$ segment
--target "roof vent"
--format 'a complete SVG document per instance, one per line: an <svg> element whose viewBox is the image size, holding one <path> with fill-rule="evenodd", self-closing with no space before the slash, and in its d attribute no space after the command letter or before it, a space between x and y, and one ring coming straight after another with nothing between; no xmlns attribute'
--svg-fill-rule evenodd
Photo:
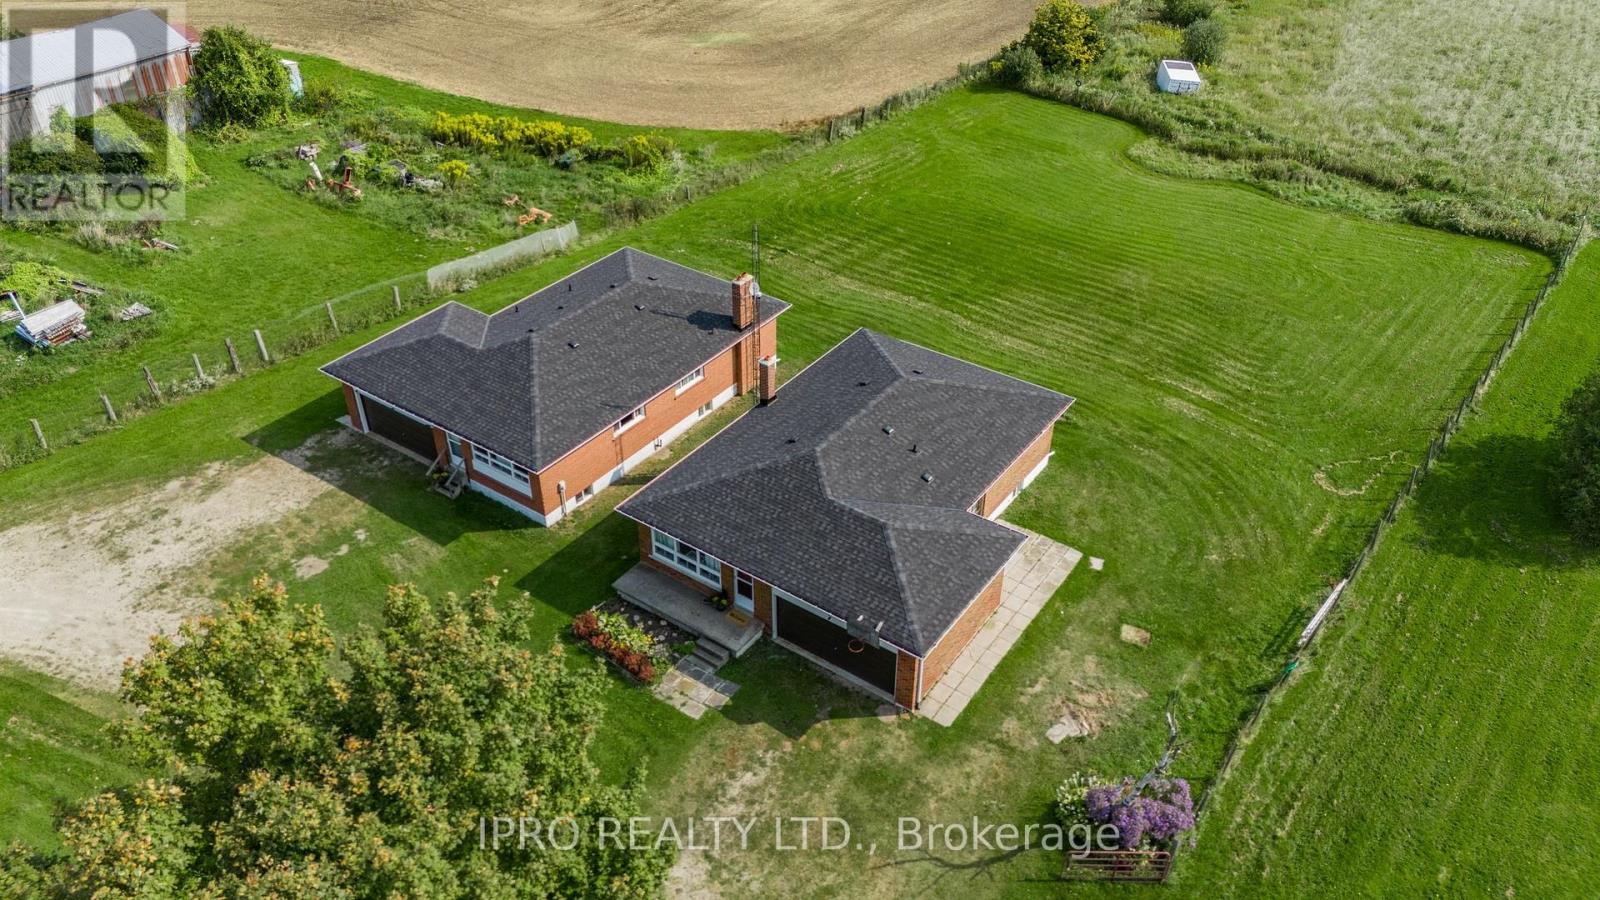
<svg viewBox="0 0 1600 900"><path fill-rule="evenodd" d="M869 382L864 380L862 381L858 381L856 384L857 387L864 387L868 386Z"/></svg>
<svg viewBox="0 0 1600 900"><path fill-rule="evenodd" d="M924 374L922 369L918 368L915 368L911 371L916 375L920 375Z"/></svg>
<svg viewBox="0 0 1600 900"><path fill-rule="evenodd" d="M573 285L570 281L566 283L567 290L570 292L573 290Z"/></svg>
<svg viewBox="0 0 1600 900"><path fill-rule="evenodd" d="M645 306L641 304L635 304L634 308L638 311L645 311Z"/></svg>
<svg viewBox="0 0 1600 900"><path fill-rule="evenodd" d="M576 341L568 341L567 345L569 349L577 349L580 344Z"/></svg>
<svg viewBox="0 0 1600 900"><path fill-rule="evenodd" d="M657 281L657 276L653 275L647 275L647 280L652 281Z"/></svg>
<svg viewBox="0 0 1600 900"><path fill-rule="evenodd" d="M615 283L611 283L613 284L610 284L608 289L612 290L616 289L617 285Z"/></svg>
<svg viewBox="0 0 1600 900"><path fill-rule="evenodd" d="M798 439L791 437L785 440L785 444L795 444Z"/></svg>
<svg viewBox="0 0 1600 900"><path fill-rule="evenodd" d="M882 429L883 433L887 435L892 435L894 432L894 427L886 425Z"/></svg>
<svg viewBox="0 0 1600 900"><path fill-rule="evenodd" d="M928 471L924 471L920 477L923 482L928 483L932 483L934 479L932 473Z"/></svg>
<svg viewBox="0 0 1600 900"><path fill-rule="evenodd" d="M918 444L914 443L909 448L911 453L915 454L919 454L920 452Z"/></svg>
<svg viewBox="0 0 1600 900"><path fill-rule="evenodd" d="M564 310L565 308L564 304L558 304L557 307L558 310Z"/></svg>

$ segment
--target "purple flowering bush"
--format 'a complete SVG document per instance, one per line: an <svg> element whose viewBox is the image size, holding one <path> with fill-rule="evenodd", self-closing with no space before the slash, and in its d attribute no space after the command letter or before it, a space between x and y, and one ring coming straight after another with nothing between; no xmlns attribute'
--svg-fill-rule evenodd
<svg viewBox="0 0 1600 900"><path fill-rule="evenodd" d="M1152 780L1131 802L1125 803L1126 795L1135 785L1134 779L1128 778L1119 783L1102 784L1089 788L1083 800L1090 822L1116 826L1123 849L1134 849L1147 845L1168 845L1194 828L1195 822L1189 784L1182 778Z"/></svg>

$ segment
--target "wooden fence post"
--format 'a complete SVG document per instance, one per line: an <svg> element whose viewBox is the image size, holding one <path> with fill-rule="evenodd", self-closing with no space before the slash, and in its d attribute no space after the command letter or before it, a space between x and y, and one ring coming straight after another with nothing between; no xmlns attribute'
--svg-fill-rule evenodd
<svg viewBox="0 0 1600 900"><path fill-rule="evenodd" d="M231 369L234 374L238 374L242 371L235 347L230 337L224 339L226 349L229 357Z"/></svg>
<svg viewBox="0 0 1600 900"><path fill-rule="evenodd" d="M326 312L331 325L336 334L339 332L339 327L331 302L327 302L325 305Z"/></svg>
<svg viewBox="0 0 1600 900"><path fill-rule="evenodd" d="M393 304L396 310L398 311L402 310L402 305L400 289L399 285L393 285L392 290Z"/></svg>
<svg viewBox="0 0 1600 900"><path fill-rule="evenodd" d="M192 362L198 379L203 382L206 378L205 373L200 358L197 353L191 353Z"/></svg>
<svg viewBox="0 0 1600 900"><path fill-rule="evenodd" d="M117 424L118 418L112 403L109 398L105 393L101 393L100 396L104 410L108 420L111 424Z"/></svg>
<svg viewBox="0 0 1600 900"><path fill-rule="evenodd" d="M260 330L256 328L253 333L257 347L263 362L270 363L271 359L262 335Z"/></svg>
<svg viewBox="0 0 1600 900"><path fill-rule="evenodd" d="M141 366L142 371L150 391L158 403L163 403L164 401L161 391L148 366Z"/></svg>
<svg viewBox="0 0 1600 900"><path fill-rule="evenodd" d="M30 423L35 436L39 445L42 450L49 451L49 446L47 442L40 423L37 419L30 419Z"/></svg>

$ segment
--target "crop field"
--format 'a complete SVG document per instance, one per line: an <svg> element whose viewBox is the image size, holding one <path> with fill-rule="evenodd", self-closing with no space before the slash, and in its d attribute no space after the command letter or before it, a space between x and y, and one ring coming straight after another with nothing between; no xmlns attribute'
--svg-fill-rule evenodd
<svg viewBox="0 0 1600 900"><path fill-rule="evenodd" d="M854 821L863 849L831 854L825 872L808 853L685 856L677 885L742 893L764 884L806 885L802 893L952 891L994 895L1055 875L1060 854L894 854L895 816L1041 822L1058 779L1081 767L1115 775L1146 768L1166 735L1159 716L1171 692L1188 742L1176 774L1206 779L1257 687L1273 674L1285 643L1360 541L1407 468L1549 269L1548 260L1515 247L1289 206L1241 186L1178 180L1146 172L1125 156L1140 134L1122 123L1014 93L964 88L785 167L566 256L486 284L464 299L493 309L625 242L708 271L731 274L747 266L749 224L761 223L764 287L796 305L782 323L783 367L792 373L860 325L878 329L1071 393L1079 402L1055 438L1056 460L1007 517L1107 561L1104 571L1074 573L955 725L879 717L875 702L838 687L790 655L765 647L723 670L744 687L725 711L695 722L617 679L598 757L611 769L648 761L654 811L705 815L833 811ZM295 496L274 520L237 522L206 537L221 547L151 574L149 584L179 599L215 596L265 568L345 628L374 614L382 583L410 579L429 591L464 588L491 572L532 595L553 638L635 559L634 528L608 512L625 491L608 491L558 529L535 529L478 497L452 503L422 489L418 468L337 432L342 398L314 366L372 337L364 332L0 476L0 541L24 529L66 529L81 509L124 509L162 544L192 541L196 510L243 478ZM1052 746L1043 732L1069 710L1094 725L1092 738ZM110 527L106 545L86 548L115 564L125 533ZM1117 640L1124 622L1152 632L1148 648Z"/></svg>
<svg viewBox="0 0 1600 900"><path fill-rule="evenodd" d="M1253 740L1219 793L1179 883L1209 896L1307 896L1306 884L1345 885L1347 894L1486 896L1579 896L1591 893L1600 871L1595 823L1600 817L1591 750L1600 739L1597 599L1600 595L1600 559L1573 546L1556 518L1546 475L1553 455L1546 438L1559 403L1600 361L1600 245L1589 246L1483 402L1481 416L1461 432L1356 587L1308 666L1267 712L1267 724Z"/></svg>
<svg viewBox="0 0 1600 900"><path fill-rule="evenodd" d="M546 0L535 5L478 1L397 4L383 0L346 0L317 4L254 0L189 0L187 14L199 27L227 23L248 26L283 46L334 57L352 65L452 92L513 105L627 123L720 128L770 127L834 115L951 74L959 63L983 60L1022 32L1036 3L1031 0L1005 0L981 5L955 0L881 0L871 3L819 0L753 4L715 0L632 3L603 0Z"/></svg>

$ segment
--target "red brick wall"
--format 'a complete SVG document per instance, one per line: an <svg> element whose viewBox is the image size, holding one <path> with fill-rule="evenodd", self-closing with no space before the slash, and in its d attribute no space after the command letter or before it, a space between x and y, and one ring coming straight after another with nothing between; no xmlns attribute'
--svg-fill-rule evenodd
<svg viewBox="0 0 1600 900"><path fill-rule="evenodd" d="M902 650L898 655L896 667L895 700L900 705L909 708L915 708L919 699L916 693L917 675L921 662L918 658Z"/></svg>
<svg viewBox="0 0 1600 900"><path fill-rule="evenodd" d="M1046 431L1023 451L979 500L974 509L979 515L988 516L990 511L1000 504L1017 484L1043 459L1049 454L1053 435L1053 427Z"/></svg>
<svg viewBox="0 0 1600 900"><path fill-rule="evenodd" d="M348 384L341 383L351 425L355 430L365 432L355 390Z"/></svg>
<svg viewBox="0 0 1600 900"><path fill-rule="evenodd" d="M1000 604L1004 577L1004 572L997 574L928 654L924 662L922 690L923 696L942 677L956 658L993 614Z"/></svg>
<svg viewBox="0 0 1600 900"><path fill-rule="evenodd" d="M679 396L671 388L647 402L644 420L616 436L609 428L534 477L535 508L546 514L558 507L561 501L556 484L565 480L568 498L572 498L621 464L626 459L654 442L660 436L733 384L739 394L735 369L744 342L707 362L705 378ZM776 320L771 320L762 329L762 351L770 354L776 347Z"/></svg>
<svg viewBox="0 0 1600 900"><path fill-rule="evenodd" d="M754 616L766 626L767 632L771 635L773 598L771 585L757 579L755 581Z"/></svg>

